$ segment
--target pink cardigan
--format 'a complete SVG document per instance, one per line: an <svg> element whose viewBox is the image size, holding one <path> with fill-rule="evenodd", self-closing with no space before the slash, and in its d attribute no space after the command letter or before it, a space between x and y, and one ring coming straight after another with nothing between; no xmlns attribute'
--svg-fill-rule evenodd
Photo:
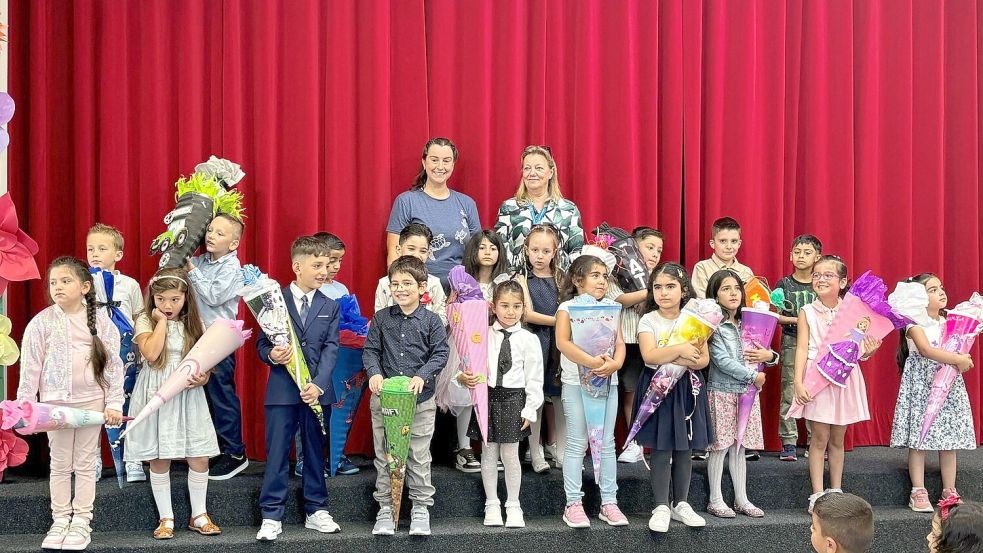
<svg viewBox="0 0 983 553"><path fill-rule="evenodd" d="M17 393L18 400L34 400L40 393L40 402L72 403L72 356L68 316L55 304L39 312L28 324L23 337L20 367L20 381ZM119 355L121 334L103 310L98 310L96 321L98 335L107 351L107 362L104 374L109 387L105 392L106 408L121 410L124 400L122 385L124 374L124 366Z"/></svg>

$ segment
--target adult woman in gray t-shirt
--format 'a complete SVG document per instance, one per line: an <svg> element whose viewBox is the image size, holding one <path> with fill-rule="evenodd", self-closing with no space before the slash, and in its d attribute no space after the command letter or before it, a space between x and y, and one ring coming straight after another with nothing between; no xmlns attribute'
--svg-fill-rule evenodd
<svg viewBox="0 0 983 553"><path fill-rule="evenodd" d="M432 138L424 147L422 157L422 168L410 190L399 195L393 205L387 227L387 266L398 256L398 237L401 230L410 223L421 223L429 227L433 235L427 267L429 273L439 277L446 291L448 271L463 260L464 247L471 235L482 230L475 202L472 198L448 187L448 181L453 172L458 153L456 146L447 138Z"/></svg>

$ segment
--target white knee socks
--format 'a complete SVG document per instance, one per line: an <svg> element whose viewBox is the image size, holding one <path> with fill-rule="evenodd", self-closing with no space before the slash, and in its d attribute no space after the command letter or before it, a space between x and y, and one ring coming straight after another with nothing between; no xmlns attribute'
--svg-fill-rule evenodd
<svg viewBox="0 0 983 553"><path fill-rule="evenodd" d="M501 505L497 494L498 488L498 475L497 464L499 457L499 443L488 443L483 447L481 458L481 471L482 481L486 496L486 506L491 505Z"/></svg>
<svg viewBox="0 0 983 553"><path fill-rule="evenodd" d="M156 473L150 470L150 478L151 488L158 511L160 519L170 519L167 524L168 527L173 528L173 512L171 500L171 495L170 476L169 471L161 474Z"/></svg>
<svg viewBox="0 0 983 553"><path fill-rule="evenodd" d="M209 477L208 471L202 472L197 472L189 468L188 475L188 486L192 518L207 512L206 507L206 499Z"/></svg>

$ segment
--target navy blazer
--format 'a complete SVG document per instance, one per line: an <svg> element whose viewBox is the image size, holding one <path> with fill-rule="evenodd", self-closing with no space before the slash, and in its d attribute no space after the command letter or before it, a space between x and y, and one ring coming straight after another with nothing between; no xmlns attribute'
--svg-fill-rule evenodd
<svg viewBox="0 0 983 553"><path fill-rule="evenodd" d="M339 330L340 310L338 304L319 291L315 291L308 315L306 326L301 322L290 286L281 288L288 311L314 384L325 391L318 402L322 405L329 405L336 401L331 376L336 361L339 344ZM276 364L271 361L269 356L273 346L264 333L260 332L257 341L257 349L261 360L270 366L270 371L264 405L291 405L302 403L299 388L283 365Z"/></svg>

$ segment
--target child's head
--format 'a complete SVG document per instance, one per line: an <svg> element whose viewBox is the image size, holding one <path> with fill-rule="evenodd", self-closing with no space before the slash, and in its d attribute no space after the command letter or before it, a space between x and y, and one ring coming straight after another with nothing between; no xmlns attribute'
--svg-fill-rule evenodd
<svg viewBox="0 0 983 553"><path fill-rule="evenodd" d="M816 553L865 553L870 546L874 533L873 514L870 505L860 497L847 493L834 492L825 494L816 501L812 514L811 541Z"/></svg>
<svg viewBox="0 0 983 553"><path fill-rule="evenodd" d="M842 258L834 255L822 255L817 261L813 269L812 278L813 291L821 298L830 299L844 296L848 289L848 269Z"/></svg>
<svg viewBox="0 0 983 553"><path fill-rule="evenodd" d="M220 213L209 223L205 237L205 243L206 251L211 255L214 260L222 257L237 249L244 229L244 223L240 220L228 214Z"/></svg>
<svg viewBox="0 0 983 553"><path fill-rule="evenodd" d="M403 255L395 260L388 269L389 287L395 304L406 310L411 310L416 308L426 290L428 275L424 262L415 256L409 255Z"/></svg>
<svg viewBox="0 0 983 553"><path fill-rule="evenodd" d="M486 229L471 236L466 245L463 256L463 264L466 272L473 277L477 278L481 270L485 269L490 271L490 277L493 278L507 271L508 269L507 257L504 253L504 244L500 236L494 230Z"/></svg>
<svg viewBox="0 0 983 553"><path fill-rule="evenodd" d="M203 326L193 288L189 285L189 281L186 271L181 268L167 268L159 270L150 280L145 297L145 314L150 315L155 308L162 313L168 321L181 321L185 331L185 354L194 345L204 332ZM167 363L163 353L151 366L159 369Z"/></svg>
<svg viewBox="0 0 983 553"><path fill-rule="evenodd" d="M741 319L741 310L746 300L744 284L736 272L730 269L722 269L712 274L708 281L707 288L707 298L715 299L725 313L729 313L736 321Z"/></svg>
<svg viewBox="0 0 983 553"><path fill-rule="evenodd" d="M410 223L400 231L398 241L397 254L401 255L410 255L416 257L425 263L428 260L430 252L430 245L433 239L432 231L425 225L421 223Z"/></svg>
<svg viewBox="0 0 983 553"><path fill-rule="evenodd" d="M566 301L583 294L588 294L599 300L604 297L607 291L609 272L608 268L600 258L592 255L580 255L571 263L564 283L560 301Z"/></svg>
<svg viewBox="0 0 983 553"><path fill-rule="evenodd" d="M492 303L495 316L500 325L507 328L513 326L521 321L524 310L524 294L521 286L517 281L509 279L495 286L492 296Z"/></svg>
<svg viewBox="0 0 983 553"><path fill-rule="evenodd" d="M82 306L82 302L84 298L88 329L92 337L90 353L90 359L96 381L105 391L109 387L104 374L108 358L108 354L102 342L98 337L96 322L97 309L93 278L81 260L66 255L55 259L48 268L49 295L52 301L68 313L76 313Z"/></svg>
<svg viewBox="0 0 983 553"><path fill-rule="evenodd" d="M793 264L796 270L811 272L822 253L822 245L819 239L811 234L802 234L797 236L793 239L790 254L790 260Z"/></svg>
<svg viewBox="0 0 983 553"><path fill-rule="evenodd" d="M557 253L560 243L559 231L550 223L541 223L532 226L524 241L523 252L528 263L527 267L535 271L548 271L555 276L558 271L558 262Z"/></svg>
<svg viewBox="0 0 983 553"><path fill-rule="evenodd" d="M952 499L948 498L939 502L940 508L933 517L931 532L926 536L930 553L983 553L983 504L976 502L964 502L960 499Z"/></svg>
<svg viewBox="0 0 983 553"><path fill-rule="evenodd" d="M556 166L549 148L544 146L527 146L521 154L521 165L522 177L515 197L518 202L528 201L530 193L535 193L538 198L541 190L546 186L546 193L550 199L557 202L563 199L559 187Z"/></svg>
<svg viewBox="0 0 983 553"><path fill-rule="evenodd" d="M926 308L929 315L935 317L945 314L945 308L947 304L947 296L942 285L941 281L935 274L926 272L909 277L903 282L910 283L918 283L925 286L929 302ZM904 366L909 355L909 349L907 341L907 329L903 327L900 331L901 335L896 353L896 359L899 369L903 370Z"/></svg>
<svg viewBox="0 0 983 553"><path fill-rule="evenodd" d="M656 310L669 310L678 309L685 305L693 296L693 290L689 275L684 267L674 262L660 263L649 275L647 297L644 311L649 312Z"/></svg>
<svg viewBox="0 0 983 553"><path fill-rule="evenodd" d="M98 268L109 271L114 271L116 263L123 258L124 239L119 230L111 226L97 223L89 229L86 240L87 261L90 267Z"/></svg>
<svg viewBox="0 0 983 553"><path fill-rule="evenodd" d="M709 244L715 255L723 261L728 263L736 258L738 252L741 245L741 229L737 221L729 217L723 217L715 220L712 225L711 232L712 237Z"/></svg>
<svg viewBox="0 0 983 553"><path fill-rule="evenodd" d="M664 236L662 232L656 229L644 226L633 228L632 235L638 245L641 254L647 270L650 271L659 264L663 250L664 244Z"/></svg>
<svg viewBox="0 0 983 553"><path fill-rule="evenodd" d="M452 173L459 154L458 150L451 140L439 137L430 139L424 146L422 156L422 167L414 182L412 190L422 189L428 181L435 184L446 184Z"/></svg>
<svg viewBox="0 0 983 553"><path fill-rule="evenodd" d="M319 288L326 280L328 272L329 249L325 242L313 236L301 236L294 240L291 246L292 269L296 277L296 284L305 293Z"/></svg>
<svg viewBox="0 0 983 553"><path fill-rule="evenodd" d="M314 233L314 237L320 239L325 242L328 250L327 273L326 282L333 282L335 278L340 271L342 260L345 254L346 248L344 242L337 236L331 233L325 232Z"/></svg>

